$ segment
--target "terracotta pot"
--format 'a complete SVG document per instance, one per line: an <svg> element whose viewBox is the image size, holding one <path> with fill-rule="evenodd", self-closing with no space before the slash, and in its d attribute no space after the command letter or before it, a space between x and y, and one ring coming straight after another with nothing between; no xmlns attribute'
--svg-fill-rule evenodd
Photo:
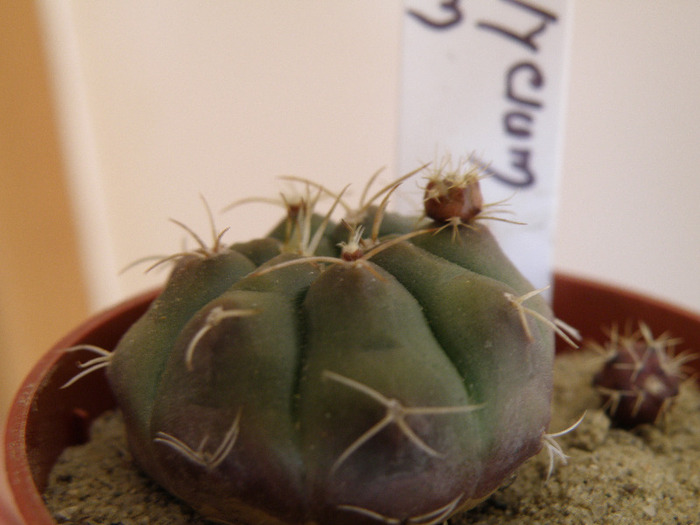
<svg viewBox="0 0 700 525"><path fill-rule="evenodd" d="M70 388L61 391L60 387L76 373L76 361L83 361L95 356L88 352L65 353L62 349L79 344L92 344L111 350L125 331L146 309L158 292L151 291L120 304L92 318L57 343L37 364L26 379L16 397L9 415L6 432L6 465L8 478L18 517L12 521L10 509L0 506L0 522L9 524L56 525L43 503L41 495L46 486L50 469L64 448L87 441L90 422L104 411L115 406L103 373L92 373ZM673 306L630 291L558 273L555 277L554 310L559 318L580 330L584 338L601 341L604 336L600 329L614 323L622 325L627 321L645 320L655 334L667 331L684 340L684 347L700 350L700 315ZM700 378L700 359L693 363ZM557 351L564 351L567 347L563 345Z"/></svg>
<svg viewBox="0 0 700 525"><path fill-rule="evenodd" d="M8 514L13 511L21 516L15 523L30 525L52 525L56 523L46 509L41 495L47 484L49 473L57 458L66 447L87 441L90 422L106 410L115 407L115 402L103 373L95 373L87 376L72 388L63 389L59 388L76 373L76 362L83 362L95 356L89 352L64 353L63 349L80 344L91 344L107 349L113 349L120 337L145 311L159 291L151 291L135 297L94 316L68 334L41 358L26 378L16 396L9 413L5 435L5 462L8 480L16 509L4 510ZM2 523L14 523L7 518Z"/></svg>

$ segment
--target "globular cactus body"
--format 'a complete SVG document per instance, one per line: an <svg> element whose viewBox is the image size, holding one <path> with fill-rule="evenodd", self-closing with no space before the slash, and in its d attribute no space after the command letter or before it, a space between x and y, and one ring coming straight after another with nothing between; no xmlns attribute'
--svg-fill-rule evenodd
<svg viewBox="0 0 700 525"><path fill-rule="evenodd" d="M630 429L643 424L652 424L658 421L669 408L679 393L679 385L687 377L683 369L685 363L696 358L695 354L684 353L673 355L673 349L679 341L664 335L654 339L648 325L640 323L638 331L632 331L629 327L622 335L616 329L612 331L610 339L602 349L607 359L602 368L594 377L593 382L602 398L604 407L614 425L621 428Z"/></svg>
<svg viewBox="0 0 700 525"><path fill-rule="evenodd" d="M472 204L453 207L471 214L450 219L430 211L428 221L388 214L383 207L364 206L351 227L352 233L346 246L335 246L345 225L336 225L302 204L267 238L180 257L164 290L144 316L125 334L107 364L108 377L125 417L130 445L139 464L162 485L209 517L235 523L266 524L317 524L438 523L486 498L523 462L541 449L550 414L554 328L548 306L509 262L479 218L480 196L476 181L465 177L456 184L449 178L449 192L435 194L435 177L426 200L479 197Z"/></svg>

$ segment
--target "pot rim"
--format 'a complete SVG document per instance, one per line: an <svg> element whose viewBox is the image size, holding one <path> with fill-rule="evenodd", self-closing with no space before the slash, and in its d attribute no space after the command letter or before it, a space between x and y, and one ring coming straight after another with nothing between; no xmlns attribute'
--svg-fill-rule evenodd
<svg viewBox="0 0 700 525"><path fill-rule="evenodd" d="M25 378L15 396L8 412L5 429L5 470L4 475L9 486L13 502L21 516L31 520L32 525L53 525L55 522L46 508L36 480L36 467L29 456L27 443L28 439L27 423L36 411L35 400L38 394L46 385L57 362L66 356L65 349L78 344L99 344L95 341L105 338L104 327L111 326L115 319L121 320L121 325L127 327L137 319L161 290L156 289L143 292L116 304L91 316L55 343L36 363Z"/></svg>

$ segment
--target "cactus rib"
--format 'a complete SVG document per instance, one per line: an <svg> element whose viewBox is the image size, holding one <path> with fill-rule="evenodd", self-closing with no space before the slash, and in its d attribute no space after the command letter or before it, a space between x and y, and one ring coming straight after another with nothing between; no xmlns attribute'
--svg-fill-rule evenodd
<svg viewBox="0 0 700 525"><path fill-rule="evenodd" d="M405 421L406 416L417 415L438 415L460 413L466 413L483 408L482 404L447 407L406 407L396 399L386 397L376 390L360 382L325 369L323 373L324 378L330 379L360 392L373 399L386 408L384 417L354 441L341 455L332 466L331 472L335 472L354 452L388 425L395 424L410 441L429 456L442 457L443 455L424 442Z"/></svg>
<svg viewBox="0 0 700 525"><path fill-rule="evenodd" d="M222 463L232 450L235 444L239 431L242 410L239 410L232 424L229 428L217 449L211 454L203 450L210 436L206 434L195 451L181 440L170 434L163 432L157 432L153 442L165 444L181 454L186 458L195 463L209 470L214 469Z"/></svg>
<svg viewBox="0 0 700 525"><path fill-rule="evenodd" d="M226 319L230 319L248 316L257 314L259 310L251 309L235 309L227 310L220 306L217 306L208 313L203 325L195 334L187 347L185 354L185 362L188 370L193 370L192 359L196 348L200 340L213 328L217 326Z"/></svg>

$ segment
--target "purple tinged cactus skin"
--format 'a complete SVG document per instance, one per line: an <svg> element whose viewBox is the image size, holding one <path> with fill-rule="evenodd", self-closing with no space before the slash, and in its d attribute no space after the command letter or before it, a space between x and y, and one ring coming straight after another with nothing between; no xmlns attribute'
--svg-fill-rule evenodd
<svg viewBox="0 0 700 525"><path fill-rule="evenodd" d="M441 349L424 318L419 303L389 274L375 268L376 275L361 266L339 264L329 269L309 288L304 305L308 336L301 388L301 409L302 435L311 499L326 523L364 523L360 514L342 516L338 508L364 508L388 516L417 516L439 507L461 495L459 503L466 503L473 495L464 493L464 487L477 486L483 460L480 424L474 413L482 409L467 392L459 372ZM400 498L386 496L402 494Z"/></svg>
<svg viewBox="0 0 700 525"><path fill-rule="evenodd" d="M541 449L550 415L554 337L551 311L505 256L479 218L481 191L449 178L450 195L462 199L457 208L470 213L452 220L436 215L433 222L386 213L383 205L363 204L358 223L336 225L312 210L310 198L293 208L268 238L180 257L164 289L145 315L125 334L107 362L107 375L126 420L130 446L138 463L156 481L208 517L232 523L291 525L436 524L488 497L520 464ZM338 248L338 238L350 229L350 241Z"/></svg>
<svg viewBox="0 0 700 525"><path fill-rule="evenodd" d="M148 470L153 457L142 449L151 438L151 416L159 378L170 357L172 346L183 326L195 312L222 293L239 279L254 269L254 264L236 251L225 251L205 258L195 255L186 255L179 259L171 274L168 285L164 291L152 304L149 309L123 336L113 354L107 373L110 383L124 416L128 430L127 435L136 459Z"/></svg>
<svg viewBox="0 0 700 525"><path fill-rule="evenodd" d="M160 466L157 472L159 481L182 499L196 502L205 513L208 505L225 509L228 517L235 516L253 523L266 522L255 508L265 509L266 514L282 516L290 522L302 522L303 478L296 403L301 352L301 319L297 312L300 295L319 274L319 270L308 264L288 267L259 277L250 276L241 280L195 315L183 330L173 348L170 361L159 386L152 416L152 426L159 431L148 445ZM235 456L221 455L217 458L214 451L221 447L229 429L241 426L236 429ZM200 461L183 461L182 448L163 446L176 440L191 444ZM209 313L218 309L232 313L231 317L208 328ZM198 332L203 334L193 349L191 345ZM208 442L202 449L195 449L205 437ZM209 487L206 494L201 493L201 486Z"/></svg>
<svg viewBox="0 0 700 525"><path fill-rule="evenodd" d="M621 428L630 429L643 424L652 424L658 421L670 406L679 392L680 383L687 377L683 370L683 364L698 357L694 354L682 353L674 356L670 351L680 341L668 338L667 334L655 339L650 330L644 323L640 323L639 330L633 331L628 328L623 335L616 330L611 331L610 339L602 350L607 359L602 368L594 377L593 382L602 397L604 407L614 425Z"/></svg>
<svg viewBox="0 0 700 525"><path fill-rule="evenodd" d="M552 390L553 338L533 320L529 320L531 337L518 320L518 312L505 295L514 293L512 288L499 281L477 274L406 243L400 243L377 255L373 260L395 276L421 304L424 314L442 347L465 379L465 385L472 398L488 407L474 416L481 421L484 430L479 437L486 449L483 459L480 497L486 495L496 488L517 464L535 454L541 447L541 439L549 422L549 408Z"/></svg>

